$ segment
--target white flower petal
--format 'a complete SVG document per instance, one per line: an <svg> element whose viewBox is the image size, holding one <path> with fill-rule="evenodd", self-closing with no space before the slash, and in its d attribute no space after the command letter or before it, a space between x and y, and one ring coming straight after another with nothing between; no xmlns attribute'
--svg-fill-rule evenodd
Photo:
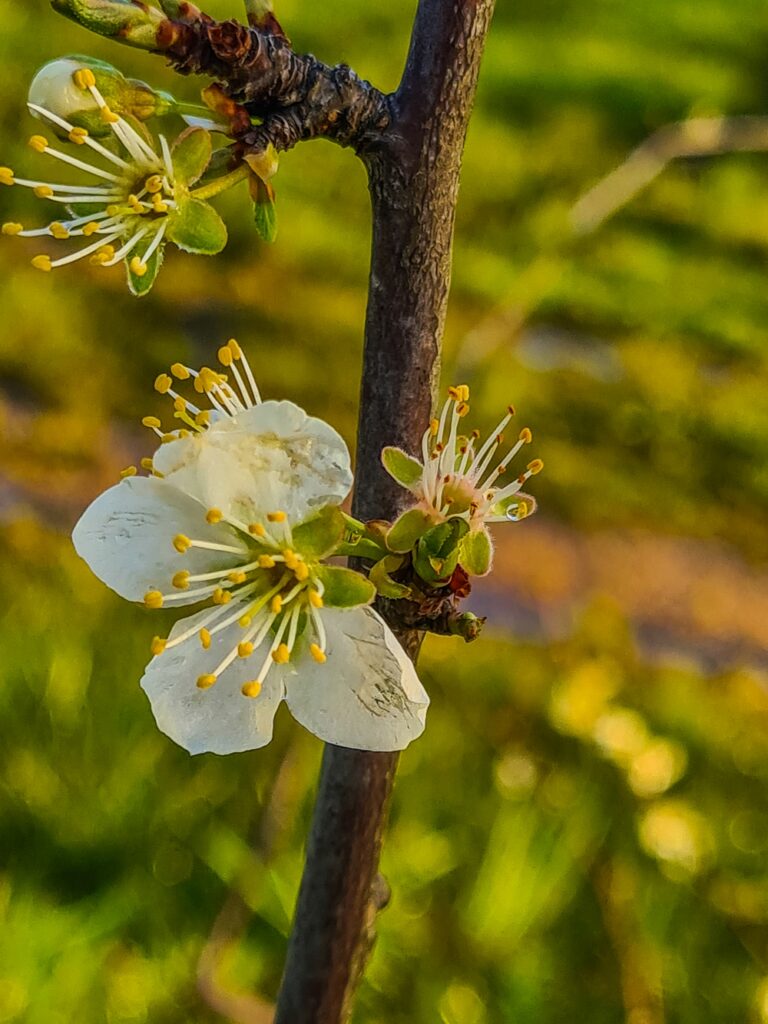
<svg viewBox="0 0 768 1024"><path fill-rule="evenodd" d="M325 609L322 614L327 633L327 663L319 665L306 655L295 665L295 673L289 675L290 666L285 666L286 700L294 717L310 731L324 741L351 748L379 751L401 750L423 732L429 698L417 676L415 668L389 627L371 607L347 610Z"/></svg>
<svg viewBox="0 0 768 1024"><path fill-rule="evenodd" d="M258 748L268 744L272 736L274 715L285 693L279 672L269 672L259 697L251 698L241 695L241 685L253 679L261 664L258 652L247 659L236 658L212 687L202 691L196 685L197 678L212 671L242 638L244 630L235 622L214 636L209 650L203 650L197 634L153 659L147 667L141 685L150 701L157 724L161 731L192 754L207 752L225 754ZM176 622L170 634L169 640L204 622L210 609ZM226 615L234 614L238 609L230 604Z"/></svg>
<svg viewBox="0 0 768 1024"><path fill-rule="evenodd" d="M337 431L321 420L310 416L289 401L267 401L230 418L219 417L205 433L163 445L154 457L154 464L167 480L210 507L214 507L243 522L258 520L268 512L283 510L294 523L300 522L313 510L344 499L352 486L349 451Z"/></svg>
<svg viewBox="0 0 768 1024"><path fill-rule="evenodd" d="M173 547L173 538L179 533L196 539L227 544L236 543L232 531L224 525L210 526L205 520L205 510L197 501L168 483L157 478L136 476L125 479L96 498L86 510L75 527L72 537L75 548L97 577L127 600L141 600L149 589L170 592L172 575L184 568L194 574L232 567L242 560L238 556L218 551L191 549L182 556ZM189 603L182 597L176 604Z"/></svg>

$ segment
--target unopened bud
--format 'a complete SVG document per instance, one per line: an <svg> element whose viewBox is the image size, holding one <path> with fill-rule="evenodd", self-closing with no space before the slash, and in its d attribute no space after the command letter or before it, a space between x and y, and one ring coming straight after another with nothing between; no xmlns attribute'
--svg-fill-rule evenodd
<svg viewBox="0 0 768 1024"><path fill-rule="evenodd" d="M55 10L99 35L116 38L129 45L148 50L156 48L158 29L168 21L164 14L158 9L138 0L50 0Z"/></svg>

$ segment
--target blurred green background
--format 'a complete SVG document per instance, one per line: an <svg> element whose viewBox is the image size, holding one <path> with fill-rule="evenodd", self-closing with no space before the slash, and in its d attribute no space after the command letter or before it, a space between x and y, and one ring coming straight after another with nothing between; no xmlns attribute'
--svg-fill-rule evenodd
<svg viewBox="0 0 768 1024"><path fill-rule="evenodd" d="M535 519L498 529L497 573L477 587L472 606L491 618L481 643L434 639L426 645L422 672L433 699L426 734L403 758L383 865L395 893L357 1006L355 1024L571 1024L727 1024L768 1022L768 577L768 401L768 153L679 162L594 234L572 244L566 227L569 207L655 128L688 115L768 114L768 21L763 0L520 0L499 7L489 44L465 160L446 348L446 382L470 382L478 426L490 427L509 400L535 431L533 452L547 463L534 485L541 507ZM364 173L349 153L315 142L284 157L277 181L280 237L271 249L257 242L243 194L219 203L232 229L230 247L215 261L170 252L154 294L141 302L129 298L121 274L79 265L44 276L28 266L35 244L6 238L0 247L0 474L1 552L0 1024L125 1024L264 1020L250 993L271 999L278 986L321 747L281 712L275 741L260 753L191 759L158 733L138 684L157 614L129 607L96 582L70 549L69 530L88 501L149 447L137 420L157 407L150 383L171 361L206 362L231 334L247 348L266 396L292 398L354 438L370 227ZM41 159L24 145L37 126L24 111L26 87L38 64L63 53L87 51L192 99L200 83L174 80L158 60L95 39L51 13L44 0L0 0L0 105L3 162L36 177ZM414 2L321 4L282 0L277 12L298 49L348 63L385 90L396 85L406 49ZM43 223L41 206L20 190L1 190L0 218ZM212 14L239 14L239 3L211 1Z"/></svg>

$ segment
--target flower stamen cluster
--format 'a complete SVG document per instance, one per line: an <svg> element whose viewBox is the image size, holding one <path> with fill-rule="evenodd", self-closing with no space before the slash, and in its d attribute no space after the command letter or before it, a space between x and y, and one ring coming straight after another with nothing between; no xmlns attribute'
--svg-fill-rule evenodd
<svg viewBox="0 0 768 1024"><path fill-rule="evenodd" d="M22 224L11 222L2 225L3 234L24 237L48 236L60 240L74 238L97 239L66 256L53 260L47 253L33 257L32 265L44 272L90 257L91 265L110 267L131 256L131 271L138 277L145 276L150 262L162 243L168 226L167 215L175 209L175 174L169 146L164 136L159 136L160 153L156 152L127 120L111 110L96 84L95 76L89 68L80 68L73 73L75 85L92 96L106 125L121 148L122 155L113 152L92 137L85 128L77 127L58 115L35 103L28 103L30 111L65 133L70 142L90 149L109 163L110 169L79 159L52 146L43 135L33 135L28 143L36 152L47 155L96 179L98 184L73 185L18 178L9 167L0 167L0 184L30 187L36 196L65 206L72 213L69 219L55 220L44 228L25 230ZM92 208L82 216L75 216L77 205ZM134 254L142 241L146 242L141 255Z"/></svg>

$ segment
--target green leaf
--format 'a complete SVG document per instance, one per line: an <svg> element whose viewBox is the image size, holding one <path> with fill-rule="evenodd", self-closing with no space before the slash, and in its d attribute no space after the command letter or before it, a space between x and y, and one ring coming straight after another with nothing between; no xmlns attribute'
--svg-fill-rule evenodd
<svg viewBox="0 0 768 1024"><path fill-rule="evenodd" d="M376 596L375 586L367 578L351 569L334 566L321 565L315 570L315 574L320 580L324 586L323 601L328 607L348 608L370 604Z"/></svg>
<svg viewBox="0 0 768 1024"><path fill-rule="evenodd" d="M148 270L142 275L137 275L131 268L131 261L134 255L139 255L142 260L141 254L133 253L125 261L129 289L134 296L141 297L149 293L153 286L163 262L164 245L162 242L146 264Z"/></svg>
<svg viewBox="0 0 768 1024"><path fill-rule="evenodd" d="M188 197L179 203L175 211L169 215L167 237L181 249L191 253L212 255L218 253L225 247L228 238L226 226L217 212L204 200Z"/></svg>
<svg viewBox="0 0 768 1024"><path fill-rule="evenodd" d="M252 174L249 179L250 192L254 202L254 218L257 230L262 240L268 243L273 243L277 236L277 221L274 189L269 182L262 179L257 174Z"/></svg>
<svg viewBox="0 0 768 1024"><path fill-rule="evenodd" d="M351 557L356 557L373 561L379 561L386 553L386 549L375 541L367 537L362 536L358 536L340 544L336 550L336 554Z"/></svg>
<svg viewBox="0 0 768 1024"><path fill-rule="evenodd" d="M422 479L424 468L420 462L401 449L393 446L388 446L383 449L381 456L382 464L391 477L404 487L410 489Z"/></svg>
<svg viewBox="0 0 768 1024"><path fill-rule="evenodd" d="M471 531L465 535L460 544L459 553L459 562L468 574L476 576L482 576L487 575L491 568L493 555L493 546L489 533L483 526L480 530Z"/></svg>
<svg viewBox="0 0 768 1024"><path fill-rule="evenodd" d="M172 162L176 178L183 184L187 186L193 184L201 178L210 163L212 155L212 142L210 133L205 129L198 127L193 127L186 130L176 139L171 152Z"/></svg>
<svg viewBox="0 0 768 1024"><path fill-rule="evenodd" d="M455 517L434 527L422 536L418 541L413 561L417 573L424 581L433 586L444 585L450 578L458 564L460 542L469 529L465 520Z"/></svg>
<svg viewBox="0 0 768 1024"><path fill-rule="evenodd" d="M344 536L345 530L345 523L343 514L337 506L327 506L316 515L293 529L292 533L294 546L307 560L318 560L329 556L335 553Z"/></svg>
<svg viewBox="0 0 768 1024"><path fill-rule="evenodd" d="M398 553L405 553L411 550L421 536L433 526L433 521L430 515L419 508L413 508L402 514L391 527L386 536L387 547L392 551Z"/></svg>

